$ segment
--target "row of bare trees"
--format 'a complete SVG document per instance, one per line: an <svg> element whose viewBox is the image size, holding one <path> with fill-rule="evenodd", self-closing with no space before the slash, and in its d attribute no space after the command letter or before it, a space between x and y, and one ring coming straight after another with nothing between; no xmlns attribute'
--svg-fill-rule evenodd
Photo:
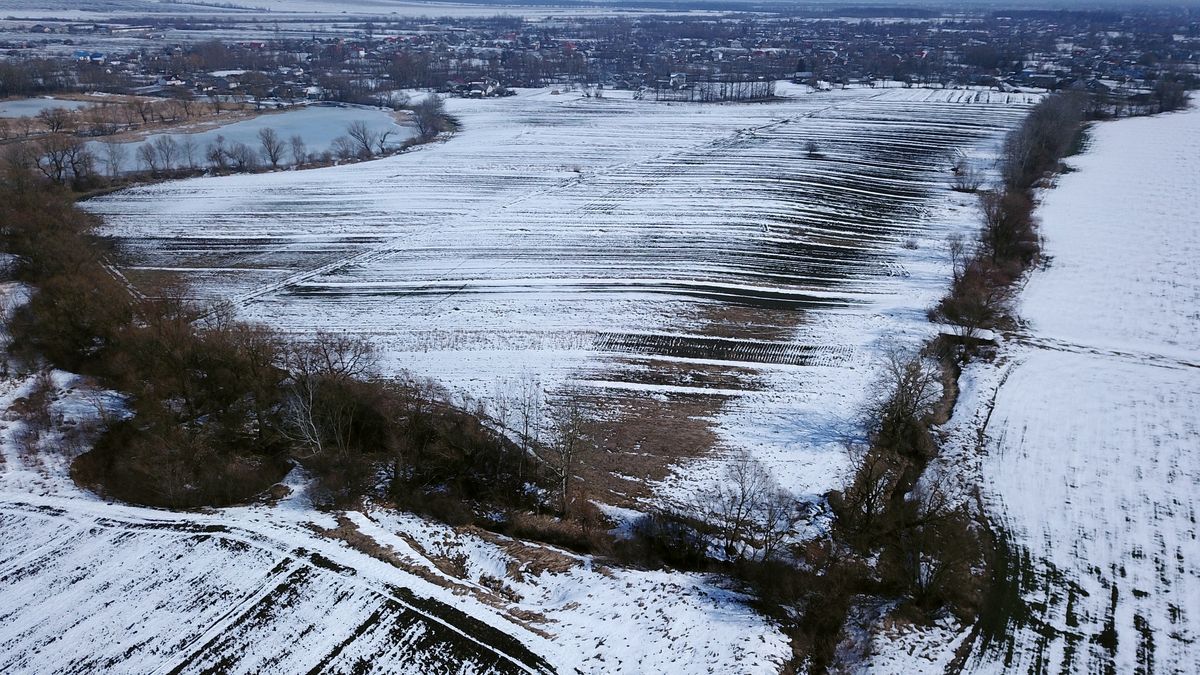
<svg viewBox="0 0 1200 675"><path fill-rule="evenodd" d="M196 119L218 115L223 111L242 106L219 95L202 100L194 98L191 92L181 92L176 95L162 98L129 97L119 101L90 102L88 106L75 110L64 107L52 107L43 109L34 115L14 118L0 118L0 140L18 139L46 133L61 133L95 138L114 135L122 132L156 126L169 126Z"/></svg>
<svg viewBox="0 0 1200 675"><path fill-rule="evenodd" d="M1088 99L1085 93L1074 91L1052 95L1039 103L1021 125L1006 137L1000 162L1001 185L994 189L978 191L981 225L974 240L955 235L948 241L953 270L950 291L929 314L932 320L954 326L963 342L971 346L983 330L1002 327L1006 321L1013 283L1035 263L1039 254L1032 190L1049 174L1059 169L1060 160L1080 145ZM975 192L982 181L965 160L961 158L955 166L956 189Z"/></svg>
<svg viewBox="0 0 1200 675"><path fill-rule="evenodd" d="M285 139L273 128L262 128L257 135L257 144L253 146L240 142L228 142L221 134L202 147L192 134L169 135L163 134L137 145L109 138L90 144L86 139L61 131L55 131L5 146L3 155L6 164L34 169L53 182L83 191L96 186L104 179L115 180L124 175L137 175L137 169L151 175L198 171L206 167L219 172L248 172L264 168L277 169L284 165L303 166L316 162L327 164L336 160L369 159L392 150L392 130L375 130L362 120L348 124L346 135L336 139L330 149L320 154L311 153L303 137L297 134Z"/></svg>

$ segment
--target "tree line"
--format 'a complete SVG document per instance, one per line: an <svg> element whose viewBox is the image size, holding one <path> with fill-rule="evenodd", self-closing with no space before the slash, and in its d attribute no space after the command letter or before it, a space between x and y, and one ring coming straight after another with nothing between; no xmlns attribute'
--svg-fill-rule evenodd
<svg viewBox="0 0 1200 675"><path fill-rule="evenodd" d="M972 347L983 330L998 329L1007 325L1013 285L1039 258L1040 248L1034 215L1034 190L1050 175L1059 170L1061 159L1079 149L1083 141L1084 126L1090 99L1085 92L1071 91L1051 95L1037 104L1019 127L1006 135L999 162L1000 183L996 188L979 191L978 177L965 182L962 175L972 175L965 169L956 180L956 188L978 193L981 223L973 240L954 235L949 241L952 269L951 289L930 312L930 320L954 327L963 342Z"/></svg>

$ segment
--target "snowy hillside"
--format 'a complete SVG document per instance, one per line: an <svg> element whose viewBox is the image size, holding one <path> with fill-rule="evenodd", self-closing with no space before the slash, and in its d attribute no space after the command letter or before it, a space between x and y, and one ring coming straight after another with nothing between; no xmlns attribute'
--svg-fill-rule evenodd
<svg viewBox="0 0 1200 675"><path fill-rule="evenodd" d="M1200 556L1196 499L1200 488L1200 256L1200 111L1095 124L1087 151L1069 162L1077 170L1062 177L1039 210L1049 267L1032 275L1019 311L1029 326L1008 351L1010 361L987 428L987 454L982 465L986 498L998 521L1010 532L1015 550L1011 584L1028 602L1030 616L1015 616L1014 635L993 643L976 664L978 671L1045 672L1200 672Z"/></svg>
<svg viewBox="0 0 1200 675"><path fill-rule="evenodd" d="M788 651L787 640L736 595L697 575L622 570L594 563L592 559L471 529L459 529L376 510L335 515L313 510L306 497L306 480L295 474L288 479L293 493L277 503L199 512L172 512L104 502L76 488L67 475L72 444L48 435L36 452L21 451L28 426L12 413L18 397L29 396L34 378L16 378L0 383L0 407L8 412L0 425L0 644L0 673L362 673L689 672L776 672ZM95 417L98 400L61 373L53 413L65 430Z"/></svg>

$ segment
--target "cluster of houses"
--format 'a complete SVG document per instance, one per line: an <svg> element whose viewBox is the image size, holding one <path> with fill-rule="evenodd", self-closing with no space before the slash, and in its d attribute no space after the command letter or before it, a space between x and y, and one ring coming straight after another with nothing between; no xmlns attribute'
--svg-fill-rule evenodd
<svg viewBox="0 0 1200 675"><path fill-rule="evenodd" d="M1193 87L1200 72L1200 21L1186 10L1151 10L1126 12L1042 11L894 17L788 17L782 16L598 18L524 20L510 17L347 23L299 37L297 32L259 26L262 35L227 44L217 61L204 56L204 30L172 31L168 25L91 24L31 25L27 31L87 36L102 46L107 36L137 35L154 41L114 60L102 49L79 49L73 54L76 61L110 65L143 89L184 87L200 93L231 92L261 97L369 99L381 91L427 86L460 96L481 98L506 94L510 87L576 83L664 92L691 90L698 83L796 80L818 86L897 80L916 85L951 86L978 85L1009 89L1082 87L1118 96L1144 95L1165 73Z"/></svg>

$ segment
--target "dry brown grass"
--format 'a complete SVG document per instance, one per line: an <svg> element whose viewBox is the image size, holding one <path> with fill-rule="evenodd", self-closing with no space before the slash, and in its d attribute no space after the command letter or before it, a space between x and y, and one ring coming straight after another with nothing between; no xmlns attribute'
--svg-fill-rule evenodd
<svg viewBox="0 0 1200 675"><path fill-rule="evenodd" d="M710 426L710 420L720 409L725 397L716 395L673 394L664 398L638 392L583 390L572 393L587 409L602 412L605 418L588 421L583 432L589 449L583 458L577 485L583 489L585 497L616 505L631 506L652 494L651 484L667 477L672 466L683 460L700 456L714 449L717 439Z"/></svg>
<svg viewBox="0 0 1200 675"><path fill-rule="evenodd" d="M548 572L556 574L564 573L580 565L580 560L550 547L527 544L517 540L500 536L486 530L470 526L466 531L488 542L496 545L514 559L507 570L510 577L520 580L526 572L538 575Z"/></svg>

